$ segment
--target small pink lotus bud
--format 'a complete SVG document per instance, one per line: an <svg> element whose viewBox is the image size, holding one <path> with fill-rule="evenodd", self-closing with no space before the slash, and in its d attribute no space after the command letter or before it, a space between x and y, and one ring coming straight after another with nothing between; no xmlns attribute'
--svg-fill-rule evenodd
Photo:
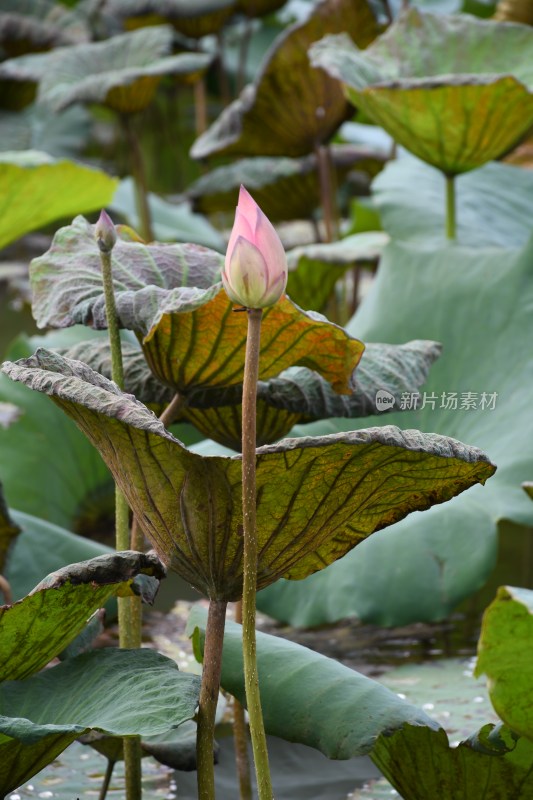
<svg viewBox="0 0 533 800"><path fill-rule="evenodd" d="M243 186L241 186L234 224L229 241L222 276L223 285L229 297L232 301L245 307L255 309L268 307L276 303L284 293L287 281L287 259L281 242L272 224Z"/></svg>
<svg viewBox="0 0 533 800"><path fill-rule="evenodd" d="M110 253L114 246L117 240L117 233L113 222L105 210L102 210L99 218L96 224L94 234L100 251L104 253Z"/></svg>

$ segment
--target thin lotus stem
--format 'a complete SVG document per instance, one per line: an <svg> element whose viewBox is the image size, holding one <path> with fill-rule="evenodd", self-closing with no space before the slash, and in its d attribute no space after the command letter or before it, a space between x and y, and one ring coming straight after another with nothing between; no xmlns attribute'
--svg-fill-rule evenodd
<svg viewBox="0 0 533 800"><path fill-rule="evenodd" d="M0 575L0 591L3 596L5 605L12 605L12 593L10 585L8 581L4 576Z"/></svg>
<svg viewBox="0 0 533 800"><path fill-rule="evenodd" d="M178 393L176 393L159 418L167 428L178 416L180 411L184 404L183 396ZM138 522L137 517L134 517L132 523L131 530L130 543L131 549L141 552L145 551L145 540L143 532Z"/></svg>
<svg viewBox="0 0 533 800"><path fill-rule="evenodd" d="M206 82L204 77L200 77L194 84L194 97L195 119L195 127L196 135L199 136L206 131L208 124L207 101Z"/></svg>
<svg viewBox="0 0 533 800"><path fill-rule="evenodd" d="M113 288L111 252L101 252L102 275L111 352L112 378L120 389L124 389L124 374L119 327ZM136 648L141 646L141 630L142 622L141 601L139 597L118 598L119 642L120 648ZM141 776L141 750L139 737L128 737L123 739L126 783L126 800L138 800L142 797ZM125 497L117 485L115 489L115 514L116 550L128 550L130 545L129 508Z"/></svg>
<svg viewBox="0 0 533 800"><path fill-rule="evenodd" d="M325 229L325 242L332 242L336 235L336 206L332 168L329 150L326 146L321 145L317 145L315 149L320 188L321 202L323 213Z"/></svg>
<svg viewBox="0 0 533 800"><path fill-rule="evenodd" d="M114 768L116 762L108 759L107 764L106 770L103 782L100 791L99 795L98 800L105 800L108 791L112 776Z"/></svg>
<svg viewBox="0 0 533 800"><path fill-rule="evenodd" d="M227 601L210 599L205 638L202 678L197 718L197 772L198 800L214 800L215 796L214 769L214 736L216 711L220 685L220 681L226 610Z"/></svg>
<svg viewBox="0 0 533 800"><path fill-rule="evenodd" d="M238 67L236 91L239 95L246 82L246 67L253 29L253 25L252 20L248 18L245 24L245 28L240 42L239 55L239 63Z"/></svg>
<svg viewBox="0 0 533 800"><path fill-rule="evenodd" d="M452 240L456 238L456 210L455 187L455 176L451 175L446 175L446 231L448 239Z"/></svg>
<svg viewBox="0 0 533 800"><path fill-rule="evenodd" d="M248 330L244 372L242 410L242 484L243 506L243 593L242 604L243 626L243 657L246 697L258 790L259 800L272 800L273 796L269 766L267 746L261 706L257 665L255 624L256 618L257 563L256 516L256 404L259 363L262 309L248 309Z"/></svg>
<svg viewBox="0 0 533 800"><path fill-rule="evenodd" d="M143 154L137 134L132 124L130 115L123 113L120 118L122 128L130 154L130 162L135 188L137 211L140 221L140 234L145 241L153 241L153 236L151 214L148 201L148 188Z"/></svg>
<svg viewBox="0 0 533 800"><path fill-rule="evenodd" d="M248 748L248 736L244 708L237 698L233 698L233 731L237 773L239 781L239 794L240 800L252 800L252 789ZM242 624L242 602L238 601L235 605L235 621Z"/></svg>

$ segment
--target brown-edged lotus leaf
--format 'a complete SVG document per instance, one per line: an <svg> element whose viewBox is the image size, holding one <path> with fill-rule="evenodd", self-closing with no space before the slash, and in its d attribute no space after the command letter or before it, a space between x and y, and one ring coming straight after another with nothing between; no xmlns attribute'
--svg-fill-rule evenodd
<svg viewBox="0 0 533 800"><path fill-rule="evenodd" d="M395 401L385 410L399 409L403 393L415 393L425 381L432 363L439 357L441 350L439 343L427 341L413 341L403 345L367 344L355 374L355 389L352 395L341 395L334 391L329 383L315 372L304 367L291 367L269 381L259 381L257 395L257 446L271 443L288 434L294 425L332 417L357 418L383 413L384 408L376 409L376 398L379 391L391 394ZM224 388L195 390L185 397L177 419L190 422L204 435L236 451L240 451L242 436L242 384ZM124 342L123 355L125 378L125 391L132 394L159 415L173 397L173 390L158 381L150 369L140 349ZM75 345L61 354L69 358L82 361L104 376L111 379L111 361L108 341L89 340Z"/></svg>
<svg viewBox="0 0 533 800"><path fill-rule="evenodd" d="M3 0L0 9L0 51L4 58L11 58L34 52L49 50L50 48L88 41L88 31L84 17L74 10L69 10L63 3L50 0Z"/></svg>
<svg viewBox="0 0 533 800"><path fill-rule="evenodd" d="M137 576L143 574L151 579L142 587L146 602L153 602L158 584L158 580L164 577L165 571L158 558L152 553L147 554L130 551L123 551L104 555L65 567L49 575L25 597L12 605L0 606L0 635L2 643L0 662L2 680L20 680L43 668L67 646L84 629L89 618L113 596L129 596L141 593L141 587L134 582Z"/></svg>
<svg viewBox="0 0 533 800"><path fill-rule="evenodd" d="M482 20L466 15L451 16L423 13L412 7L364 52L345 35L328 37L314 45L309 52L312 63L343 82L348 98L393 137L400 144L420 158L450 176L466 172L501 156L515 146L533 123L533 30L523 25Z"/></svg>
<svg viewBox="0 0 533 800"><path fill-rule="evenodd" d="M346 32L362 47L368 45L378 33L378 26L367 0L322 0L313 9L307 21L290 27L276 40L254 84L248 85L237 99L227 107L209 129L197 139L191 150L192 158L202 159L213 155L250 156L260 155L298 157L313 152L318 145L327 141L352 112L337 81L322 70L316 70L309 64L308 51L311 44L327 34Z"/></svg>
<svg viewBox="0 0 533 800"><path fill-rule="evenodd" d="M237 203L240 184L246 185L263 211L272 221L311 217L321 203L316 154L310 154L297 158L260 156L242 159L233 163L219 167L202 176L186 190L195 210L205 214L227 211L233 213ZM331 161L335 171L337 184L341 186L349 172L356 171L366 176L366 191L369 187L370 178L378 174L385 162L383 154L364 147L347 144L330 146Z"/></svg>
<svg viewBox="0 0 533 800"><path fill-rule="evenodd" d="M150 103L163 76L170 75L185 81L195 80L203 74L211 63L212 56L204 53L180 53L172 56L173 28L164 25L145 28L141 30L117 35L102 42L84 44L57 52L43 76L39 88L38 98L58 112L75 103L101 104L121 113L131 113L145 109Z"/></svg>
<svg viewBox="0 0 533 800"><path fill-rule="evenodd" d="M198 39L208 35L217 33L224 25L234 12L236 7L236 0L172 0L108 0L107 5L108 11L123 21L124 27L129 30L168 21L180 34L194 39Z"/></svg>
<svg viewBox="0 0 533 800"><path fill-rule="evenodd" d="M12 545L15 539L20 532L19 526L11 519L3 493L2 489L2 485L0 482L0 574L4 571L6 563L7 556Z"/></svg>
<svg viewBox="0 0 533 800"><path fill-rule="evenodd" d="M394 523L411 512L445 501L491 476L496 469L482 452L450 438L387 426L327 436L285 440L257 450L257 473L258 589L264 588L279 578L301 579L337 560L375 531ZM203 457L186 449L146 407L87 366L41 349L34 356L16 363L6 362L2 370L13 379L50 396L76 423L100 452L161 559L207 597L230 600L240 598L242 587L242 465L240 457Z"/></svg>
<svg viewBox="0 0 533 800"><path fill-rule="evenodd" d="M67 327L83 320L85 324L90 324L95 313L94 306L98 305L99 323L94 327L105 327L105 309L99 250L95 245L94 226L78 215L71 225L61 228L55 235L50 249L42 256L33 260L29 266L33 297L33 314L39 327ZM124 230L119 229L117 242L113 251L113 277L115 293L133 292L149 285L155 289L170 289L182 286L206 288L219 281L223 258L221 254L197 244L145 244L141 241L133 241Z"/></svg>

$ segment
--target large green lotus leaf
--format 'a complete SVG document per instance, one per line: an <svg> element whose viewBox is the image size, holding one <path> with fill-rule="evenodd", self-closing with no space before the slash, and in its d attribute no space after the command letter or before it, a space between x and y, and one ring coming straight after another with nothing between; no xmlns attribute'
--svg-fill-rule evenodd
<svg viewBox="0 0 533 800"><path fill-rule="evenodd" d="M186 190L197 210L208 214L221 211L233 212L237 204L239 188L242 183L252 192L256 201L271 221L310 217L321 204L320 187L315 153L296 158L262 156L242 159L231 164L219 167L202 176ZM384 162L384 155L368 147L336 144L330 147L330 156L335 172L335 179L338 185L342 185L348 173L353 169L373 176L380 170Z"/></svg>
<svg viewBox="0 0 533 800"><path fill-rule="evenodd" d="M317 145L330 139L340 125L351 113L338 82L323 71L314 69L309 65L308 52L310 44L326 34L347 31L363 48L378 34L378 26L366 0L324 0L315 6L307 21L292 26L279 37L269 54L255 83L246 87L238 99L228 106L210 128L195 141L190 154L198 160L213 155L277 155L297 157L313 152Z"/></svg>
<svg viewBox="0 0 533 800"><path fill-rule="evenodd" d="M486 610L483 618L481 635L478 646L478 655L476 674L486 674L492 703L499 716L519 735L533 739L533 717L532 706L533 684L533 671L531 663L531 654L533 642L533 591L514 587L499 587L496 598Z"/></svg>
<svg viewBox="0 0 533 800"><path fill-rule="evenodd" d="M159 578L164 577L164 571L156 555L125 551L100 556L61 569L49 575L26 597L10 606L0 606L0 633L2 641L1 664L1 680L19 680L38 671L61 652L67 644L80 633L95 610L103 606L110 597L117 595L126 596L139 593L141 589L132 582L135 576L142 573Z"/></svg>
<svg viewBox="0 0 533 800"><path fill-rule="evenodd" d="M99 308L99 327L105 327L105 309L99 250L95 245L94 227L79 215L71 225L58 230L48 252L31 262L30 275L33 293L33 312L39 327L66 327L74 324L78 318L89 325L95 314L95 301ZM134 292L149 286L155 291L159 289L172 289L183 286L207 288L219 280L223 257L218 253L196 244L147 244L131 240L126 233L119 230L117 242L113 250L113 276L115 293Z"/></svg>
<svg viewBox="0 0 533 800"><path fill-rule="evenodd" d="M389 239L388 234L381 232L371 232L352 235L333 243L308 245L295 248L286 254L289 268L287 291L291 298L306 309L323 311L334 289L336 282L351 268L364 265L375 267L383 250Z"/></svg>
<svg viewBox="0 0 533 800"><path fill-rule="evenodd" d="M112 13L122 19L126 28L134 28L141 27L145 30L144 26L166 21L172 23L175 29L187 37L198 39L211 34L217 33L223 26L236 9L236 0L197 0L193 3L188 0L109 0L107 6Z"/></svg>
<svg viewBox="0 0 533 800"><path fill-rule="evenodd" d="M497 522L506 518L530 527L533 521L532 505L519 486L533 474L532 452L526 443L533 434L533 426L527 382L533 368L533 356L522 347L531 330L533 242L521 250L468 248L455 245L425 250L417 243L390 244L382 258L374 285L348 329L367 340L403 341L423 334L443 343L443 355L433 367L425 388L427 402L422 409L424 393L420 395L418 409L390 415L386 421L426 431L437 431L484 448L498 465L498 475L481 494L475 489L445 506L411 518L374 538L328 570L298 585L280 584L258 599L262 611L297 625L319 624L355 614L377 624L398 625L417 620L444 619L459 602L482 586L495 564L497 549ZM292 435L325 435L355 425L341 420L310 424ZM496 393L494 409L480 407L482 394ZM461 408L462 393L472 393L477 408ZM457 409L453 408L453 392L457 392Z"/></svg>
<svg viewBox="0 0 533 800"><path fill-rule="evenodd" d="M16 524L20 527L21 533L9 555L5 575L10 584L14 601L24 597L52 571L56 571L70 564L114 552L112 548L100 543L73 533L36 517L17 511L12 511L12 516Z"/></svg>
<svg viewBox="0 0 533 800"><path fill-rule="evenodd" d="M269 734L313 747L331 759L347 759L370 753L381 734L392 735L396 730L400 733L408 725L439 731L441 727L422 710L410 704L377 682L333 660L286 639L257 632L257 660L265 729ZM227 620L225 629L221 686L244 703L245 697L242 658L242 643L241 626ZM193 605L187 624L187 631L193 638L194 651L197 659L202 661L207 614L204 608Z"/></svg>
<svg viewBox="0 0 533 800"><path fill-rule="evenodd" d="M114 491L112 478L99 455L64 414L38 394L30 391L0 375L0 400L9 403L17 409L19 416L8 428L0 427L0 475L11 507L77 532L95 533L109 529L112 524L114 509ZM80 327L41 337L29 338L19 337L9 349L7 357L14 359L28 356L40 345L52 347L60 345L67 346L80 338ZM94 333L82 327L81 334L84 338Z"/></svg>
<svg viewBox="0 0 533 800"><path fill-rule="evenodd" d="M132 326L142 338L143 351L152 371L161 381L186 395L191 389L226 386L242 382L247 334L247 314L234 312L234 305L219 285L203 292L196 290L160 293L159 308L147 318L146 310L150 308L149 299L155 295L149 286L132 297L125 295L116 297L117 310L127 328ZM348 335L343 329L313 312L304 312L285 295L275 304L262 312L259 378L264 381L293 365L301 365L316 371L331 383L334 390L341 393L352 393L354 385L353 374L364 350L364 344Z"/></svg>
<svg viewBox="0 0 533 800"><path fill-rule="evenodd" d="M475 483L485 481L495 469L483 453L453 440L387 426L329 437L288 440L257 450L258 587L263 587L283 576L297 580L328 565L374 532L411 512L449 499ZM240 597L242 578L242 502L240 457L203 457L186 450L153 414L131 396L120 392L116 385L84 365L40 349L35 356L17 364L6 362L4 369L11 377L47 394L73 418L101 453L161 558L199 590L211 597L234 599Z"/></svg>
<svg viewBox="0 0 533 800"><path fill-rule="evenodd" d="M82 212L89 212L106 205L112 198L117 181L100 170L67 160L59 160L39 151L8 151L0 153L0 181L3 188L0 206L0 249L29 232L42 227L58 219Z"/></svg>
<svg viewBox="0 0 533 800"><path fill-rule="evenodd" d="M456 16L434 15L410 9L365 51L361 51L347 36L328 37L311 48L311 63L343 81L349 99L412 153L449 175L466 172L503 155L514 146L533 124L533 31L524 26L480 20L468 15Z"/></svg>
<svg viewBox="0 0 533 800"><path fill-rule="evenodd" d="M495 246L510 249L524 247L531 234L531 218L528 205L533 192L533 173L529 170L501 163L490 163L473 172L457 177L457 237L461 243L480 247ZM429 249L442 245L444 239L445 221L444 187L441 174L417 159L407 155L390 162L373 183L373 200L380 213L383 226L395 240L409 240Z"/></svg>
<svg viewBox="0 0 533 800"><path fill-rule="evenodd" d="M180 725L193 717L198 703L200 680L198 676L179 672L175 662L149 649L122 651L114 647L77 656L24 681L9 681L0 685L0 703L3 715L0 719L0 792L12 791L41 769L76 738L92 729L116 735L156 735Z"/></svg>
<svg viewBox="0 0 533 800"><path fill-rule="evenodd" d="M103 42L84 44L62 50L54 55L39 85L39 100L58 112L75 103L100 103L120 112L130 113L144 109L149 105L163 76L172 75L188 81L204 74L213 57L205 53L183 53L172 56L173 31L170 26L156 26L115 36Z"/></svg>
<svg viewBox="0 0 533 800"><path fill-rule="evenodd" d="M0 11L0 51L4 58L21 55L33 51L47 50L54 47L87 41L88 33L83 15L67 9L62 3L51 0L2 0Z"/></svg>
<svg viewBox="0 0 533 800"><path fill-rule="evenodd" d="M0 482L0 574L4 573L8 554L15 542L16 538L20 532L19 526L14 522L9 513L2 490L2 485Z"/></svg>
<svg viewBox="0 0 533 800"><path fill-rule="evenodd" d="M438 343L418 341L400 345L368 344L357 368L355 389L352 395L341 395L334 391L329 383L317 373L304 367L294 367L284 371L277 377L258 383L257 400L257 446L270 443L287 434L295 424L332 417L363 417L377 413L376 396L389 394L389 404L378 411L389 411L400 405L403 393L416 391L425 382L430 366L441 353ZM242 436L242 384L223 389L196 390L190 393L180 413L182 418L192 423L207 437L240 452ZM123 350L126 392L133 394L158 414L171 400L174 392L156 379L139 349L125 343ZM82 361L104 376L111 378L111 359L109 342L95 340L77 344L62 353L67 357Z"/></svg>
<svg viewBox="0 0 533 800"><path fill-rule="evenodd" d="M506 729L487 725L477 734L456 746L451 745L443 728L423 711L376 682L326 657L285 639L257 633L258 668L265 726L269 733L316 748L330 758L344 759L368 753L405 800L427 800L443 796L452 800L500 800L511 797L526 800L533 785L533 745L523 738L518 740ZM221 683L224 688L245 703L241 629L236 623L226 622ZM201 660L205 636L206 610L196 606L191 612L186 629L192 634L196 657ZM513 787L517 793L501 793L508 787Z"/></svg>

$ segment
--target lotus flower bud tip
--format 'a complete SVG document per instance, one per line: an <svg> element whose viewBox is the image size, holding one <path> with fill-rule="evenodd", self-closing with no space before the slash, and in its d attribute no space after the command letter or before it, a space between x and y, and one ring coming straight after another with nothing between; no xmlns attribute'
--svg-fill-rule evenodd
<svg viewBox="0 0 533 800"><path fill-rule="evenodd" d="M284 249L275 228L245 188L241 185L234 223L229 241L222 273L222 281L227 294L232 301L248 308L264 308L275 304L284 293L287 281L287 262Z"/></svg>
<svg viewBox="0 0 533 800"><path fill-rule="evenodd" d="M113 222L105 210L102 210L99 218L96 224L94 233L96 241L101 252L109 254L115 245L117 238L116 230Z"/></svg>

